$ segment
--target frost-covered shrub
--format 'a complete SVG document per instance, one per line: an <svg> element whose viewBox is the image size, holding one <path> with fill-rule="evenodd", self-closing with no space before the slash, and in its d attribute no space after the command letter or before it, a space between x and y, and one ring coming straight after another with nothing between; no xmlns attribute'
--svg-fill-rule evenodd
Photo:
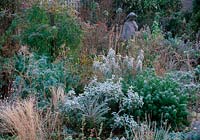
<svg viewBox="0 0 200 140"><path fill-rule="evenodd" d="M98 96L93 97L85 95L80 95L82 96L74 97L71 99L66 99L66 101L64 105L65 111L72 122L80 125L81 121L84 117L88 127L91 128L95 127L99 125L106 120L105 115L109 110L108 103L107 105L106 101L100 101Z"/></svg>
<svg viewBox="0 0 200 140"><path fill-rule="evenodd" d="M103 56L105 55L98 57L100 58L96 58L96 60L94 60L93 64L93 68L95 72L101 72L103 75L104 76L108 78L109 77L113 75L113 74L119 72L117 73L121 73L121 70L119 64L116 60L116 56L115 51L111 48L109 51L107 56ZM118 59L121 59L121 55L120 58ZM99 60L100 59L102 60Z"/></svg>
<svg viewBox="0 0 200 140"><path fill-rule="evenodd" d="M195 109L196 111L196 102L198 101L197 96L197 95L200 91L200 84L198 80L199 78L199 67L196 68L192 71L175 71L167 74L168 77L172 79L172 80L177 82L181 88L182 92L188 93L189 97L188 95L189 106L193 108L191 108L192 110Z"/></svg>
<svg viewBox="0 0 200 140"><path fill-rule="evenodd" d="M121 80L116 81L113 79L108 79L104 82L98 82L97 79L95 79L91 81L88 86L85 87L85 91L83 95L92 96L92 97L99 96L100 99L108 102L108 104L112 111L132 111L137 108L141 107L143 104L143 98L139 96L136 92L134 92L132 87L129 87L129 89L127 93L123 93L122 90ZM115 109L118 108L118 110Z"/></svg>
<svg viewBox="0 0 200 140"><path fill-rule="evenodd" d="M74 76L72 72L70 71L66 65L66 62L62 61L54 62L56 63L51 63L48 58L49 57L43 56L38 56L34 54L33 54L29 56L22 56L20 55L16 57L15 62L15 74L13 83L15 95L19 96L19 95L23 98L34 95L38 98L39 103L41 106L46 106L48 101L51 96L50 88L53 87L63 87L66 91L76 85L78 81L78 76Z"/></svg>
<svg viewBox="0 0 200 140"><path fill-rule="evenodd" d="M70 118L75 121L80 123L82 117L85 117L90 126L95 126L100 124L100 122L103 122L109 125L112 123L113 117L112 113L115 112L120 112L120 115L126 115L126 112L130 111L130 112L135 110L136 109L137 109L143 105L143 100L136 92L135 93L131 87L127 93L123 93L122 91L121 80L115 81L115 79L107 79L106 81L102 82L98 82L96 78L95 78L85 87L84 92L84 93L76 97L76 96L69 97L66 99L65 106L65 111L68 116L72 116L68 118ZM107 122L104 121L107 120ZM75 120L73 119L76 118Z"/></svg>
<svg viewBox="0 0 200 140"><path fill-rule="evenodd" d="M142 71L142 67L144 58L144 51L142 50L141 49L135 62L135 60L132 56L128 56L122 57L119 53L117 56L115 52L111 47L107 55L107 56L102 55L97 57L94 61L93 63L93 67L95 74L102 73L103 76L107 78L111 78L112 75L116 75L123 77L131 73L133 73L133 71Z"/></svg>
<svg viewBox="0 0 200 140"><path fill-rule="evenodd" d="M158 129L157 124L156 122L147 122L149 121L141 122L137 122L135 121L135 117L130 115L125 114L121 116L117 113L113 113L114 117L114 123L112 126L113 130L117 129L118 128L122 128L125 130L125 134L123 134L127 139L142 140L149 140L147 139L154 140L183 140L180 134L178 133L169 133L170 127L166 126L168 125L166 123L165 126L160 125Z"/></svg>
<svg viewBox="0 0 200 140"><path fill-rule="evenodd" d="M135 111L133 110L139 107L142 107L143 105L143 98L141 96L140 97L136 91L135 93L132 86L130 86L126 94L126 95L122 100L122 109L125 110L127 110L130 114L130 112Z"/></svg>
<svg viewBox="0 0 200 140"><path fill-rule="evenodd" d="M143 118L144 119L145 118L145 114L149 114L151 117L152 121L155 121L160 122L163 118L164 122L166 119L170 125L171 124L173 128L181 128L185 125L187 125L187 114L188 116L187 105L188 93L180 86L178 82L177 82L171 78L165 77L159 77L155 75L154 71L150 70L146 70L146 71L142 73L137 75L134 79L133 78L127 86L132 85L135 92L136 92L140 95L139 96L143 97L143 101L144 103L141 109L139 109L133 112L134 115L138 116L142 119ZM128 87L124 86L124 90Z"/></svg>
<svg viewBox="0 0 200 140"><path fill-rule="evenodd" d="M125 129L125 132L126 138L131 139L135 138L134 137L134 135L133 130L138 128L139 127L138 123L134 120L134 117L129 115L125 114L121 116L119 114L115 113L113 113L114 119L114 124L112 125L113 131L116 128L121 128Z"/></svg>
<svg viewBox="0 0 200 140"><path fill-rule="evenodd" d="M95 78L87 85L89 86L86 86L84 90L84 94L82 95L93 96L100 96L101 100L108 100L112 99L117 102L122 99L122 98L124 95L122 91L121 85L121 81L120 80L115 82L114 79L108 79L104 82L98 82L96 78Z"/></svg>
<svg viewBox="0 0 200 140"><path fill-rule="evenodd" d="M169 140L185 140L186 138L186 134L182 132L171 132L173 133L169 133Z"/></svg>

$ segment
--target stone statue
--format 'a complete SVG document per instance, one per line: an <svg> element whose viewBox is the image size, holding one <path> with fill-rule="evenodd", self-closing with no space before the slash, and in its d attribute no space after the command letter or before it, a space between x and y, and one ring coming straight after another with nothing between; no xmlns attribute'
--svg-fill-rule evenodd
<svg viewBox="0 0 200 140"><path fill-rule="evenodd" d="M135 20L135 19L137 16L134 12L130 12L132 13L129 13L127 17L123 26L122 34L121 35L121 39L125 41L129 40L130 39L134 36L136 31L138 30L138 26Z"/></svg>
<svg viewBox="0 0 200 140"><path fill-rule="evenodd" d="M133 39L134 39L134 37L136 33L137 29L138 31L138 26L135 20L135 18L138 16L133 12L131 12L131 14L130 12L126 18L125 22L123 26L122 32L120 38L121 42L122 40L122 45L120 47L120 53L121 51L122 55L126 55L131 56L131 55L133 51L132 49L133 49L131 45L130 46L130 41L128 40Z"/></svg>

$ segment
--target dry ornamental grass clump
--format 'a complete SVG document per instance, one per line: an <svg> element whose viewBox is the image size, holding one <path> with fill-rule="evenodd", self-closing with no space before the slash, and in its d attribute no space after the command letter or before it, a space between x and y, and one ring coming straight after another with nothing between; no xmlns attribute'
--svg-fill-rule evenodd
<svg viewBox="0 0 200 140"><path fill-rule="evenodd" d="M6 131L13 134L14 135L16 135L19 140L40 140L44 139L44 135L42 127L42 122L40 118L39 112L34 108L34 99L30 99L23 101L19 101L19 100L13 103L5 103L1 105L0 112L0 120L1 120L0 124L1 128L2 128Z"/></svg>

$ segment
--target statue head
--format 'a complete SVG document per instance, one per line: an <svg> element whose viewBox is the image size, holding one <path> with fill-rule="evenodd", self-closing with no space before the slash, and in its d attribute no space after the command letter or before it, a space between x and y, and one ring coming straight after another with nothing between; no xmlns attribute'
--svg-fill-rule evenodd
<svg viewBox="0 0 200 140"><path fill-rule="evenodd" d="M126 21L130 21L134 20L137 16L134 12L131 12L127 15L126 20Z"/></svg>

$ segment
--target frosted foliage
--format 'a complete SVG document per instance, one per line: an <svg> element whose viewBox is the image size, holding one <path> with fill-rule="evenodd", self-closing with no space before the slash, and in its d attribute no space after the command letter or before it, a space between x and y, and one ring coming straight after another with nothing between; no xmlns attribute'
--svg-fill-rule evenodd
<svg viewBox="0 0 200 140"><path fill-rule="evenodd" d="M80 107L79 101L80 97L74 97L72 98L66 98L65 103L65 110L68 112L70 112L76 109L79 109Z"/></svg>
<svg viewBox="0 0 200 140"><path fill-rule="evenodd" d="M125 67L129 70L133 70L134 68L133 63L134 65L134 59L135 58L131 57L126 56L123 63Z"/></svg>
<svg viewBox="0 0 200 140"><path fill-rule="evenodd" d="M189 90L194 91L195 91L195 89L197 94L200 90L200 84L199 82L195 82L195 79L197 75L196 76L195 71L178 71L174 72L168 73L168 76L173 79L173 80L177 82L181 85L183 91L184 90Z"/></svg>
<svg viewBox="0 0 200 140"><path fill-rule="evenodd" d="M126 55L123 60L123 63L124 67L127 67L129 62L129 57Z"/></svg>
<svg viewBox="0 0 200 140"><path fill-rule="evenodd" d="M143 102L143 98L138 95L138 93L133 91L133 87L131 87L133 86L129 87L129 89L127 93L127 97L123 99L123 103L122 104L123 108L127 108L127 109L131 110L137 107L142 107L144 103Z"/></svg>
<svg viewBox="0 0 200 140"><path fill-rule="evenodd" d="M134 58L133 57L129 57L128 66L128 68L132 68L133 69Z"/></svg>
<svg viewBox="0 0 200 140"><path fill-rule="evenodd" d="M143 61L139 60L138 59L136 67L137 71L142 71L142 62Z"/></svg>
<svg viewBox="0 0 200 140"><path fill-rule="evenodd" d="M95 59L93 62L93 66L94 72L98 72L102 73L105 77L108 77L112 75L117 75L121 76L124 72L125 74L129 71L130 72L134 70L142 71L142 62L144 59L144 52L142 49L139 53L138 58L137 56L137 60L135 63L135 59L133 57L129 56L122 57L120 54L116 55L115 51L111 48L108 53L107 56L101 55L96 58Z"/></svg>
<svg viewBox="0 0 200 140"><path fill-rule="evenodd" d="M111 48L110 47L107 57L108 60L113 60L114 57L115 59L115 55L116 55L114 50Z"/></svg>
<svg viewBox="0 0 200 140"><path fill-rule="evenodd" d="M125 125L129 127L131 129L136 128L138 125L136 121L134 120L133 116L130 116L126 114L122 115L124 116L120 116L116 113L113 113L114 117L114 127L124 127Z"/></svg>
<svg viewBox="0 0 200 140"><path fill-rule="evenodd" d="M138 71L142 71L142 67L144 58L144 51L142 50L141 49L137 58L137 62L136 69Z"/></svg>
<svg viewBox="0 0 200 140"><path fill-rule="evenodd" d="M100 69L102 64L102 62L100 62L97 60L96 59L93 63L93 67L94 71L96 71Z"/></svg>
<svg viewBox="0 0 200 140"><path fill-rule="evenodd" d="M137 58L137 60L139 60L143 61L144 59L144 51L142 50L141 49Z"/></svg>
<svg viewBox="0 0 200 140"><path fill-rule="evenodd" d="M129 89L127 93L125 95L122 91L122 87L121 82L120 80L116 81L114 81L115 76L111 79L108 79L104 82L98 82L96 77L84 88L84 93L78 96L79 97L73 96L69 96L71 95L75 95L75 93L74 91L70 91L66 100L66 104L68 109L73 108L80 108L81 104L80 101L85 98L89 98L93 99L95 97L96 99L97 97L100 102L103 101L108 102L111 100L115 102L117 102L121 104L120 106L120 110L122 110L126 109L131 110L140 107L142 107L143 103L143 101L142 97L139 96L138 93L134 92L132 87L129 87Z"/></svg>
<svg viewBox="0 0 200 140"><path fill-rule="evenodd" d="M89 85L85 87L84 95L90 96L94 96L98 95L103 97L103 96L107 98L112 98L116 100L116 101L120 100L118 99L123 96L122 87L121 88L121 83L120 81L114 82L113 79L108 79L104 82L98 82L96 78L94 78L89 84Z"/></svg>
<svg viewBox="0 0 200 140"><path fill-rule="evenodd" d="M76 94L74 90L75 89L71 89L68 93L69 96L72 96Z"/></svg>
<svg viewBox="0 0 200 140"><path fill-rule="evenodd" d="M66 110L77 109L81 108L81 104L80 102L86 98L90 98L97 97L100 99L98 100L107 101L112 99L115 100L117 102L124 96L122 90L121 83L120 81L114 82L113 79L108 79L104 82L98 82L96 78L94 78L84 89L84 93L78 96L79 97L73 96L70 95L75 95L75 93L73 90L69 91L68 97L67 97L65 102L66 108Z"/></svg>

